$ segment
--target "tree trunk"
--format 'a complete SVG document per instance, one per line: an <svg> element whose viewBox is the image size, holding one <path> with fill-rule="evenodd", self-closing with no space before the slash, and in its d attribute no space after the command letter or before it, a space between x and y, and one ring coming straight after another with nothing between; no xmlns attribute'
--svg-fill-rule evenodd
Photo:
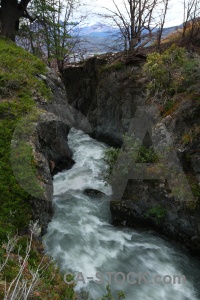
<svg viewBox="0 0 200 300"><path fill-rule="evenodd" d="M59 72L62 74L64 70L64 60L63 59L59 60L61 59L57 59L57 64Z"/></svg>
<svg viewBox="0 0 200 300"><path fill-rule="evenodd" d="M3 36L4 36L14 41L15 41L15 35L17 29L18 31L19 22L19 18L18 1L16 0L1 0L0 19L0 35Z"/></svg>

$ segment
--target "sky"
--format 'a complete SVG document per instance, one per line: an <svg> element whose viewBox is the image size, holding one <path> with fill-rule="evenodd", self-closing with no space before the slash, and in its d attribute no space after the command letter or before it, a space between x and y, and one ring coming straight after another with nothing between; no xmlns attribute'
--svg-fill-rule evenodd
<svg viewBox="0 0 200 300"><path fill-rule="evenodd" d="M85 2L84 0L85 6L90 12L90 15L86 22L86 23L105 22L107 22L103 19L96 15L95 14L107 12L101 7L105 7L108 9L112 10L114 9L114 5L112 0L86 0ZM183 0L176 0L176 2L172 0L170 0L169 9L166 20L165 27L175 26L179 25L183 23ZM123 7L122 0L115 0L119 8L123 11Z"/></svg>

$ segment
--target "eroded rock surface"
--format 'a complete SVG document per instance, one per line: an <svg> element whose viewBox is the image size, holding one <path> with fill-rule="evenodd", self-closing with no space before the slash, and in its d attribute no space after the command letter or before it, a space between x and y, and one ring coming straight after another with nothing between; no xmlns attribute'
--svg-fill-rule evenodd
<svg viewBox="0 0 200 300"><path fill-rule="evenodd" d="M140 180L129 180L123 194L121 201L117 201L113 198L111 205L111 211L114 225L124 225L139 228L153 229L161 233L170 238L178 241L196 254L200 254L200 207L198 198L200 179L200 130L200 120L199 116L200 110L198 101L192 99L188 99L180 104L176 109L166 116L157 115L153 116L153 126L161 126L157 133L157 137L158 143L165 144L167 140L172 138L173 142L172 144L181 168L187 179L195 199L195 203L184 203L178 200L173 196L171 187L166 180L154 180L150 181ZM66 87L70 104L74 107L79 110L88 118L93 130L93 136L99 140L115 146L121 146L123 142L123 134L131 131L131 123L136 111L139 106L146 106L145 102L147 98L145 82L145 75L142 69L145 60L139 60L127 66L123 65L107 64L106 59L91 58L85 64L70 67L65 70L63 77L63 81ZM151 146L151 132L143 141L146 146ZM187 143L183 143L184 137L188 133L191 138Z"/></svg>

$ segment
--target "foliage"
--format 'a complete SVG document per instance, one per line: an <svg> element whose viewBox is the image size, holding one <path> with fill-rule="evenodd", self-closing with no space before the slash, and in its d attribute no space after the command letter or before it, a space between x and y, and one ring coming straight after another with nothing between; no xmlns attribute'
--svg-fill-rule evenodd
<svg viewBox="0 0 200 300"><path fill-rule="evenodd" d="M116 149L112 147L106 150L104 155L104 159L108 166L107 175L105 176L110 176L112 173L113 169L118 157L120 150L119 148Z"/></svg>
<svg viewBox="0 0 200 300"><path fill-rule="evenodd" d="M188 92L193 92L197 91L198 93L200 91L199 89L200 71L200 65L199 56L195 54L193 54L185 61L184 66L183 72L184 84L184 89L187 89Z"/></svg>
<svg viewBox="0 0 200 300"><path fill-rule="evenodd" d="M200 47L200 26L199 17L195 17L195 14L199 14L199 9L195 9L195 2L198 0L190 1L192 5L193 3L195 10L196 11L188 11L189 13L187 16L187 20L183 23L183 27L179 28L175 31L171 33L161 40L161 45L169 45L169 46L175 43L178 45L184 46L187 49L191 51L191 50L199 53ZM188 18L189 16L190 20Z"/></svg>
<svg viewBox="0 0 200 300"><path fill-rule="evenodd" d="M163 95L163 91L167 97L174 95L177 91L182 81L182 68L183 64L186 59L186 52L184 48L179 48L174 44L162 54L155 52L149 55L148 54L147 62L144 68L149 80L148 88L150 92L154 95L159 94Z"/></svg>
<svg viewBox="0 0 200 300"><path fill-rule="evenodd" d="M122 69L124 65L123 64L122 62L118 61L113 64L113 69L118 70Z"/></svg>
<svg viewBox="0 0 200 300"><path fill-rule="evenodd" d="M107 181L112 173L118 158L121 162L122 160L122 167L116 166L120 168L119 172L122 173L122 172L127 173L128 171L128 166L130 166L135 163L154 163L158 161L158 158L155 152L153 147L147 147L142 144L139 140L126 134L125 136L124 134L124 143L122 149L116 149L112 147L106 150L105 153L104 159L106 162L108 166L107 172L106 176L104 176Z"/></svg>
<svg viewBox="0 0 200 300"><path fill-rule="evenodd" d="M139 153L137 161L139 163L155 163L158 159L158 158L154 151L153 147L150 147L148 148L143 145L142 145L139 151Z"/></svg>
<svg viewBox="0 0 200 300"><path fill-rule="evenodd" d="M28 14L27 9L28 4L32 1L30 0L13 0L1 0L0 3L0 22L1 26L0 35L1 37L5 37L10 39L15 42L15 37L16 33L19 29L19 25L21 17L22 18L27 18L32 19L32 17Z"/></svg>
<svg viewBox="0 0 200 300"><path fill-rule="evenodd" d="M182 141L185 145L190 144L193 142L194 142L198 141L200 133L200 125L199 127L196 123L192 128L183 134L181 142Z"/></svg>
<svg viewBox="0 0 200 300"><path fill-rule="evenodd" d="M151 208L150 208L146 214L146 217L152 217L156 219L158 221L159 221L165 218L166 214L166 210L159 204L155 206Z"/></svg>
<svg viewBox="0 0 200 300"><path fill-rule="evenodd" d="M59 269L55 265L49 258L43 255L43 249L41 245L38 241L33 240L33 233L31 233L30 237L23 237L15 236L12 238L9 237L1 246L0 261L0 293L1 299L7 300L8 299L18 300L27 299L50 299L57 299L62 300L66 299L73 300L75 299L74 284L66 284L63 279Z"/></svg>
<svg viewBox="0 0 200 300"><path fill-rule="evenodd" d="M37 20L33 23L28 22L28 20L26 24L25 21L20 28L18 40L18 43L34 54L44 59L47 64L51 67L57 65L58 70L62 73L64 68L64 62L68 59L71 52L78 40L77 36L75 36L72 29L78 24L75 22L70 22L70 19L75 8L77 8L78 2L77 0L69 0L65 1L61 0L57 1L53 0L45 1L47 0L34 0L29 8L29 11L32 11L32 14L37 16Z"/></svg>
<svg viewBox="0 0 200 300"><path fill-rule="evenodd" d="M99 74L103 73L104 72L110 72L116 70L121 70L124 66L124 64L122 62L118 61L115 62L111 64L107 65L105 65L101 66L99 70Z"/></svg>
<svg viewBox="0 0 200 300"><path fill-rule="evenodd" d="M107 285L106 288L107 293L104 295L103 295L101 299L97 299L100 300L115 300L113 297L111 289L109 285ZM125 299L125 295L124 292L120 291L119 290L117 300L120 300Z"/></svg>
<svg viewBox="0 0 200 300"><path fill-rule="evenodd" d="M169 34L164 38L161 41L161 45L165 45L165 44L169 45L176 44L178 45L181 39L182 35L182 29L177 29L177 30Z"/></svg>
<svg viewBox="0 0 200 300"><path fill-rule="evenodd" d="M49 258L43 256L44 250L39 242L33 240L30 247L28 247L30 238L25 236L15 238L14 235L28 227L31 219L31 208L29 202L31 196L21 188L13 173L10 159L11 153L11 141L14 137L15 144L18 143L18 147L13 149L12 157L17 157L17 170L28 185L29 179L32 182L31 187L36 188L39 197L42 189L36 183L32 184L36 174L35 163L31 146L28 142L28 138L22 142L21 137L26 137L31 135L33 127L24 117L30 112L34 112L28 120L34 123L37 119L40 112L35 107L35 98L40 99L46 103L51 97L51 92L39 77L40 74L46 75L46 66L38 59L11 42L1 39L0 42L0 88L1 92L0 101L0 133L1 137L0 142L0 191L1 195L0 204L1 205L0 216L0 299L7 299L13 294L13 299L22 299L15 291L25 291L25 287L33 287L31 298L38 299L75 299L74 290L74 285L66 285L58 268L53 264ZM5 294L5 282L7 290L11 287L10 291L7 298ZM25 162L31 166L26 169L22 168ZM10 237L7 241L8 232Z"/></svg>
<svg viewBox="0 0 200 300"><path fill-rule="evenodd" d="M190 185L190 187L194 197L194 201L192 202L187 203L187 206L192 209L195 209L200 203L200 186L198 180L192 173L188 173L187 175L187 179Z"/></svg>
<svg viewBox="0 0 200 300"><path fill-rule="evenodd" d="M46 74L46 67L41 61L11 42L1 39L0 42L0 89L4 91L0 99L0 133L1 137L0 144L0 192L1 196L0 203L1 207L0 214L0 240L5 239L7 232L14 233L23 229L28 225L31 215L30 216L31 209L29 203L30 195L22 189L16 179L13 173L10 160L10 145L16 125L19 124L20 117L22 117L31 111L35 105L34 97L40 98L47 102L51 97L51 93L42 80L41 80L36 76L40 74ZM32 155L30 145L25 146L21 145L21 160L28 155L29 159ZM30 175L24 172L24 178ZM29 162L33 165L33 160Z"/></svg>
<svg viewBox="0 0 200 300"><path fill-rule="evenodd" d="M198 55L192 54L187 53L186 49L173 44L173 45L161 54L156 52L155 52L147 56L147 62L144 67L148 82L147 87L149 94L149 100L156 103L161 106L161 112L164 113L167 111L172 109L177 103L175 98L176 94L181 93L188 93L195 92L199 93L200 65L199 59Z"/></svg>

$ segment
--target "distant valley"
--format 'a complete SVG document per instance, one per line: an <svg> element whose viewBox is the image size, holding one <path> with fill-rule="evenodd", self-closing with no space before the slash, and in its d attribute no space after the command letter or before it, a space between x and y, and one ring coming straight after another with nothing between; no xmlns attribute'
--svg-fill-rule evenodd
<svg viewBox="0 0 200 300"><path fill-rule="evenodd" d="M100 22L96 22L96 23L87 24L86 26L80 27L75 28L74 32L75 34L79 34L81 41L78 48L85 49L85 53L99 54L111 51L114 52L125 50L124 49L123 41L120 35L120 32L118 28L107 25ZM167 28L164 28L163 34L163 38L167 36L169 34L176 31L177 29L182 27L182 25L178 26L175 26ZM156 36L157 29L154 30L155 36Z"/></svg>

